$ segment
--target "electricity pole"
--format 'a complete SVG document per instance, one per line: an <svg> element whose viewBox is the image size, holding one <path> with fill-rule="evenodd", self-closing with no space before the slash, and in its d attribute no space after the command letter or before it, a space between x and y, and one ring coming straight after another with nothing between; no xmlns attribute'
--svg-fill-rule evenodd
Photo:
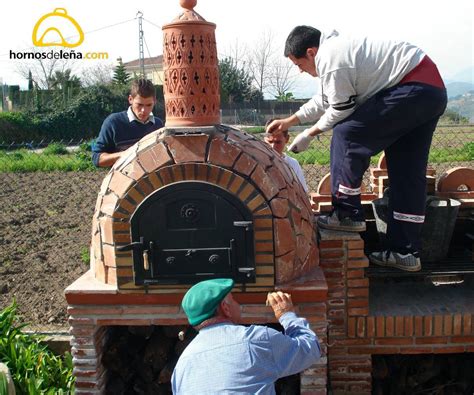
<svg viewBox="0 0 474 395"><path fill-rule="evenodd" d="M143 44L144 38L143 39L144 34L142 26L142 19L143 13L139 10L137 13L139 28L139 59L140 73L142 78L145 78L144 55L144 48Z"/></svg>

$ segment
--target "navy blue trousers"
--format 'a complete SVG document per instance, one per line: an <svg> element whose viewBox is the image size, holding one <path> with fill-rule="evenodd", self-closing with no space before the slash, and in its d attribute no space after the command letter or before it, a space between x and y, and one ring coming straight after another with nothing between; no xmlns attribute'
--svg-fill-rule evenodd
<svg viewBox="0 0 474 395"><path fill-rule="evenodd" d="M398 85L378 93L363 104L352 114L334 127L331 145L331 167L332 201L335 210L340 218L349 217L355 220L364 220L360 196L360 188L363 176L369 165L371 156L385 150L387 167L390 184L389 197L390 201L387 237L390 250L403 253L419 251L421 247L420 235L425 213L426 185L426 171L432 136L439 118L444 112L447 102L446 90L419 83L409 83Z"/></svg>

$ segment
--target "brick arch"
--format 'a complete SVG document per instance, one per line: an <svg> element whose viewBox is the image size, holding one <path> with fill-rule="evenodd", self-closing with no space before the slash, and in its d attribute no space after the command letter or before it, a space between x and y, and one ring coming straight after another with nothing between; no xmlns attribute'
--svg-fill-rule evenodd
<svg viewBox="0 0 474 395"><path fill-rule="evenodd" d="M253 215L254 223L257 272L257 284L247 286L247 290L272 290L274 285L288 282L313 269L318 263L311 209L305 192L288 166L264 143L244 133L232 129L226 133L200 133L193 135L168 135L158 132L151 133L126 152L105 178L100 191L93 220L91 255L91 266L97 278L109 284L116 285L123 292L144 292L143 287L134 286L132 256L131 252L118 252L115 247L131 243L130 228L130 218L140 203L156 191L173 183L187 181L204 182L219 186L240 199ZM168 288L176 289L180 286L148 286L147 292L165 292Z"/></svg>

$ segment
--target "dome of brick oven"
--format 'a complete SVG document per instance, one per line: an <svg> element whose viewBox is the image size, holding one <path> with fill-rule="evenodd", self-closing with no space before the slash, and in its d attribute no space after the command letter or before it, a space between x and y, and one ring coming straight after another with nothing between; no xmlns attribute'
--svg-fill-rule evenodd
<svg viewBox="0 0 474 395"><path fill-rule="evenodd" d="M164 128L152 133L127 150L104 179L97 200L93 221L91 255L91 268L98 280L115 285L124 292L158 291L174 286L160 285L142 286L134 284L132 251L119 251L119 247L132 243L131 219L136 211L157 192L178 184L187 183L212 185L230 194L242 203L251 214L253 224L256 284L247 284L248 290L267 290L303 277L318 265L318 253L313 224L313 216L307 195L288 165L266 144L251 135L228 126L221 125L212 127L171 129ZM157 235L157 244L161 238Z"/></svg>

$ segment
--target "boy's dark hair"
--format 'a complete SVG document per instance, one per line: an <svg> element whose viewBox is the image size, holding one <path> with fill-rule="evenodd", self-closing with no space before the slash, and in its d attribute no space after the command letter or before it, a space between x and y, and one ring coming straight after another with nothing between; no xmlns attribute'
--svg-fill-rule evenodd
<svg viewBox="0 0 474 395"><path fill-rule="evenodd" d="M136 97L138 95L144 98L148 98L151 97L155 98L156 96L156 91L152 81L142 78L138 78L140 79L134 79L131 84L130 94L132 97Z"/></svg>
<svg viewBox="0 0 474 395"><path fill-rule="evenodd" d="M296 58L303 58L306 54L306 49L314 47L319 47L320 41L321 32L317 29L309 26L302 25L296 27L292 30L287 38L285 45L284 56L288 58L290 54Z"/></svg>

